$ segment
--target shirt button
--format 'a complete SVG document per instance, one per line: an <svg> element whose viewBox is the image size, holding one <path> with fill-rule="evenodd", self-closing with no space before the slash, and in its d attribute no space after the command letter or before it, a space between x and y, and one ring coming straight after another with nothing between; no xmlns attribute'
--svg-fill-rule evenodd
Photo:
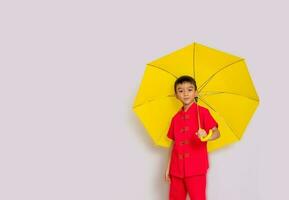
<svg viewBox="0 0 289 200"><path fill-rule="evenodd" d="M188 140L184 140L179 142L180 145L189 144L191 142Z"/></svg>
<svg viewBox="0 0 289 200"><path fill-rule="evenodd" d="M181 131L182 133L188 131L189 129L189 127L187 126L185 126L181 128Z"/></svg>
<svg viewBox="0 0 289 200"><path fill-rule="evenodd" d="M184 116L183 114L181 118L184 120L185 120L189 119L189 115L188 114L184 114Z"/></svg>

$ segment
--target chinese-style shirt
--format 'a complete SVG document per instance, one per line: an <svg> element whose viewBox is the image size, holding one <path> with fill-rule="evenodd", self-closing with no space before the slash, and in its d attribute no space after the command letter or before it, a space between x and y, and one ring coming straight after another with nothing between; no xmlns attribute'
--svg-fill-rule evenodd
<svg viewBox="0 0 289 200"><path fill-rule="evenodd" d="M170 169L170 174L179 177L184 177L202 174L206 173L209 166L207 147L207 142L202 142L196 134L199 128L198 119L197 106L199 111L199 116L201 128L207 132L214 127L218 127L218 124L215 120L211 115L208 109L199 105L194 102L190 106L185 112L183 105L180 110L173 116L167 135L168 138L174 140L174 143L171 155Z"/></svg>

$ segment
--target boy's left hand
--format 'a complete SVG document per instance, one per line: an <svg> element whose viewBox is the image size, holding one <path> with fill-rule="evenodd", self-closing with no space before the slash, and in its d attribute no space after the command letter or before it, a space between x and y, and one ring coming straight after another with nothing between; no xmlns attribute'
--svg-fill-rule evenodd
<svg viewBox="0 0 289 200"><path fill-rule="evenodd" d="M199 129L196 133L196 135L200 138L206 137L207 135L206 131L203 129Z"/></svg>

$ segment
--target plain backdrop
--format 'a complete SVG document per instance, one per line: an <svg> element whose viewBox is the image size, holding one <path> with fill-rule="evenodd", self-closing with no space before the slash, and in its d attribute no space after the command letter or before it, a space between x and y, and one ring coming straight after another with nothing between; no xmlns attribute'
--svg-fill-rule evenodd
<svg viewBox="0 0 289 200"><path fill-rule="evenodd" d="M257 200L288 199L288 134L288 79L289 55L288 2L279 0L263 1L244 0L240 1L169 1L159 0L134 1L130 0L116 1L77 1L73 0L27 1L0 1L0 200L110 200L114 199L133 200L161 200L168 199L168 184L163 179L168 157L167 149L155 147L139 120L132 110L132 105L142 78L146 63L192 43L196 42L234 54L245 58L260 99L260 104L243 137L242 141L210 155L210 166L207 191L209 200Z"/></svg>

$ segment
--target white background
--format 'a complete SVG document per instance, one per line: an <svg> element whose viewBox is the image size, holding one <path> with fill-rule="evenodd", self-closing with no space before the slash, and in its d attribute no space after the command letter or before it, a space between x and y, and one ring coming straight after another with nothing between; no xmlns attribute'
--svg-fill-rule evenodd
<svg viewBox="0 0 289 200"><path fill-rule="evenodd" d="M210 167L207 190L208 200L255 200L288 199L288 118L288 69L289 65L288 52L289 39L288 20L289 16L286 1L223 1L132 1L127 0L119 1L33 1L1 1L0 8L0 200L97 200L101 199L146 200L163 200L168 198L168 184L163 179L168 157L167 149L157 148L153 145L144 128L132 110L132 105L145 69L146 63L191 43L198 42L245 58L260 99L260 104L241 142L210 155Z"/></svg>

